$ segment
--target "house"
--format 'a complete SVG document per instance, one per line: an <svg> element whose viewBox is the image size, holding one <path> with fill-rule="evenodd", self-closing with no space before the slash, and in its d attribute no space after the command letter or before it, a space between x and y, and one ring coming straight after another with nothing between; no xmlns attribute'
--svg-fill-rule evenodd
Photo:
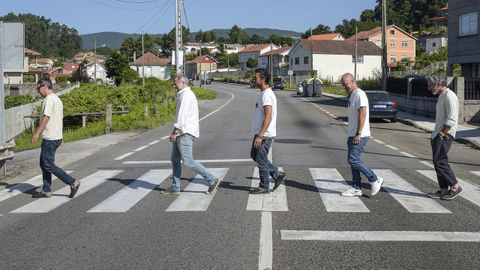
<svg viewBox="0 0 480 270"><path fill-rule="evenodd" d="M24 58L23 69L13 70L4 70L4 84L9 85L19 85L24 84L24 75L28 75L26 76L33 79L29 80L27 77L27 81L33 81L35 84L37 80L38 82L38 73L32 72L30 74L29 65L28 65L30 57L34 57L35 58L41 55L41 54L33 50L26 48L24 50Z"/></svg>
<svg viewBox="0 0 480 270"><path fill-rule="evenodd" d="M448 40L448 61L447 74L452 76L453 72L452 65L457 64L461 65L461 72L463 77L470 78L480 78L480 45L479 24L480 2L476 1L458 0L458 1L449 1Z"/></svg>
<svg viewBox="0 0 480 270"><path fill-rule="evenodd" d="M184 47L185 54L194 53L200 50L201 48L205 48L206 49L210 52L214 52L218 51L217 47L218 45L217 44L213 42L205 43L195 43L191 42L185 44Z"/></svg>
<svg viewBox="0 0 480 270"><path fill-rule="evenodd" d="M185 66L185 75L190 79L195 80L199 78L200 74L213 72L217 71L217 69L218 61L209 56L198 56L192 60L187 62Z"/></svg>
<svg viewBox="0 0 480 270"><path fill-rule="evenodd" d="M84 71L84 76L91 82L95 82L95 78L97 82L102 81L100 82L105 83L107 79L106 70L104 66L98 63L97 63L92 62L85 65L84 68L83 73Z"/></svg>
<svg viewBox="0 0 480 270"><path fill-rule="evenodd" d="M295 76L314 77L329 81L338 82L343 74L347 72L354 73L355 59L355 42L349 41L327 40L315 40L301 39L294 44L289 53L289 69L293 71ZM358 42L357 51L357 79L369 78L381 69L381 49L371 42Z"/></svg>
<svg viewBox="0 0 480 270"><path fill-rule="evenodd" d="M147 52L142 56L135 60L134 62L130 63L130 68L138 72L138 73L141 78L144 74L146 77L153 77L157 78L161 80L169 80L171 76L171 62L172 62L170 58L161 58L149 52Z"/></svg>
<svg viewBox="0 0 480 270"><path fill-rule="evenodd" d="M448 2L447 5L444 7L440 8L437 12L437 16L429 19L433 24L436 30L446 29L448 26Z"/></svg>
<svg viewBox="0 0 480 270"><path fill-rule="evenodd" d="M87 52L82 52L78 53L74 56L73 61L79 64L86 60L88 62L95 62L95 56L94 52L89 51Z"/></svg>
<svg viewBox="0 0 480 270"><path fill-rule="evenodd" d="M238 52L238 56L240 68L243 71L252 69L248 67L247 68L247 63L248 59L252 58L257 60L259 64L259 59L260 55L272 50L278 49L279 47L273 44L262 44L258 45L249 45L245 47L245 48Z"/></svg>
<svg viewBox="0 0 480 270"><path fill-rule="evenodd" d="M270 51L263 54L259 57L259 67L264 68L270 70L270 64L273 60L272 66L273 76L286 76L288 71L289 61L289 57L288 55L292 47L282 47L275 50Z"/></svg>
<svg viewBox="0 0 480 270"><path fill-rule="evenodd" d="M79 64L73 61L71 61L64 64L64 69L68 71L74 72L79 68Z"/></svg>
<svg viewBox="0 0 480 270"><path fill-rule="evenodd" d="M331 33L327 34L323 34L313 35L308 38L310 40L345 40L345 38L339 33Z"/></svg>
<svg viewBox="0 0 480 270"><path fill-rule="evenodd" d="M388 67L396 67L396 62L406 58L414 61L416 53L416 41L417 39L402 29L395 25L389 25L386 29L387 60ZM355 35L348 38L347 41L368 41L372 42L381 48L382 46L382 27L376 27L370 30L359 32Z"/></svg>
<svg viewBox="0 0 480 270"><path fill-rule="evenodd" d="M32 67L44 69L48 69L52 67L54 63L52 59L48 58L36 58L31 61L30 62L30 66Z"/></svg>
<svg viewBox="0 0 480 270"><path fill-rule="evenodd" d="M425 48L427 53L431 53L435 52L439 49L445 47L447 47L448 43L448 38L442 35L438 35L440 36L431 36L427 38L426 37L426 41Z"/></svg>
<svg viewBox="0 0 480 270"><path fill-rule="evenodd" d="M72 72L67 70L62 67L52 67L51 69L50 67L44 75L47 75L53 83L56 83L56 78L61 77L59 76L70 77L72 74Z"/></svg>
<svg viewBox="0 0 480 270"><path fill-rule="evenodd" d="M224 50L226 54L238 53L239 52L245 48L245 46L238 44L224 44Z"/></svg>

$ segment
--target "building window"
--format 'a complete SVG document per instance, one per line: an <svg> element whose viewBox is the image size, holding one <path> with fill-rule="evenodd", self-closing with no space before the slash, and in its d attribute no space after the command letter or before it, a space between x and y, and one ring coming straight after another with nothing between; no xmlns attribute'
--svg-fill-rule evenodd
<svg viewBox="0 0 480 270"><path fill-rule="evenodd" d="M364 63L364 55L357 55L357 63ZM355 63L355 57L356 56L352 55L352 63Z"/></svg>
<svg viewBox="0 0 480 270"><path fill-rule="evenodd" d="M395 30L390 30L390 35L395 35Z"/></svg>
<svg viewBox="0 0 480 270"><path fill-rule="evenodd" d="M395 47L396 43L395 40L391 40L390 42L390 46L393 47Z"/></svg>
<svg viewBox="0 0 480 270"><path fill-rule="evenodd" d="M472 77L475 78L480 78L480 64L473 64L472 71Z"/></svg>
<svg viewBox="0 0 480 270"><path fill-rule="evenodd" d="M304 57L304 64L309 64L309 57L307 56L308 57Z"/></svg>
<svg viewBox="0 0 480 270"><path fill-rule="evenodd" d="M402 41L402 47L408 47L408 41Z"/></svg>
<svg viewBox="0 0 480 270"><path fill-rule="evenodd" d="M395 55L390 55L390 61L391 63L395 63L396 62L396 58Z"/></svg>
<svg viewBox="0 0 480 270"><path fill-rule="evenodd" d="M293 59L290 59L290 65L294 66L293 65Z"/></svg>
<svg viewBox="0 0 480 270"><path fill-rule="evenodd" d="M299 57L295 57L295 65L299 65Z"/></svg>
<svg viewBox="0 0 480 270"><path fill-rule="evenodd" d="M476 12L472 12L474 13L471 13L460 15L459 22L459 34L460 36L473 35L478 33L478 13Z"/></svg>

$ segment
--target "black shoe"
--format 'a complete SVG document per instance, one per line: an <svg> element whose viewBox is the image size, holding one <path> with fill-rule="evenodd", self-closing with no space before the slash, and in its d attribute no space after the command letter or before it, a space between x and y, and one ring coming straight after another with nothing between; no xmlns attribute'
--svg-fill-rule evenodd
<svg viewBox="0 0 480 270"><path fill-rule="evenodd" d="M274 181L275 183L272 191L275 191L283 182L286 175L284 172L278 171L278 174L276 178L274 178Z"/></svg>
<svg viewBox="0 0 480 270"><path fill-rule="evenodd" d="M439 190L433 193L429 192L430 193L426 193L427 196L434 199L439 199L441 198L443 194L441 190Z"/></svg>
<svg viewBox="0 0 480 270"><path fill-rule="evenodd" d="M270 192L268 188L265 188L261 186L260 186L256 188L249 191L251 192L248 193L253 194L268 194Z"/></svg>
<svg viewBox="0 0 480 270"><path fill-rule="evenodd" d="M463 189L460 186L456 189L458 190L453 191L451 188L448 192L441 196L441 199L444 200L452 200L456 197L461 193Z"/></svg>
<svg viewBox="0 0 480 270"><path fill-rule="evenodd" d="M208 191L206 193L211 195L218 187L220 183L220 181L218 178L214 180L213 184L209 186Z"/></svg>
<svg viewBox="0 0 480 270"><path fill-rule="evenodd" d="M51 192L40 191L42 192L37 192L32 195L32 198L49 198L53 195L52 194Z"/></svg>
<svg viewBox="0 0 480 270"><path fill-rule="evenodd" d="M70 191L69 198L73 198L77 192L80 186L80 180L75 180L70 186Z"/></svg>

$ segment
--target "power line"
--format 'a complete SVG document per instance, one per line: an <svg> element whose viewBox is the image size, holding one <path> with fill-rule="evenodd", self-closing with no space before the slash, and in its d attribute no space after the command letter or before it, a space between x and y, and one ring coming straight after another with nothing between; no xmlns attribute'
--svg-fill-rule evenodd
<svg viewBox="0 0 480 270"><path fill-rule="evenodd" d="M155 21L153 22L149 28L146 29L149 30L153 27L153 26L157 24L157 23L170 8L173 4L173 2L171 1L167 2L169 3L168 7L165 9L163 13L159 15Z"/></svg>
<svg viewBox="0 0 480 270"><path fill-rule="evenodd" d="M154 14L140 27L139 26L138 30L134 32L137 33L141 30L147 25L154 19L163 11L165 12L167 9L168 11L168 7L166 8L167 5L172 4L172 1L166 1L163 6L161 6L159 10ZM162 14L157 18L159 18L164 15ZM165 10L164 9L165 7Z"/></svg>
<svg viewBox="0 0 480 270"><path fill-rule="evenodd" d="M140 1L136 1L120 0L115 0L115 1L124 3L139 4L150 3L157 2L160 0L154 0Z"/></svg>
<svg viewBox="0 0 480 270"><path fill-rule="evenodd" d="M91 2L104 6L111 8L122 10L131 11L143 11L155 9L160 7L161 6L145 8L141 9L128 8L115 6L109 4L96 0L90 0Z"/></svg>
<svg viewBox="0 0 480 270"><path fill-rule="evenodd" d="M183 9L185 17L186 23L189 30L190 28L189 23L187 15L184 1L182 1Z"/></svg>

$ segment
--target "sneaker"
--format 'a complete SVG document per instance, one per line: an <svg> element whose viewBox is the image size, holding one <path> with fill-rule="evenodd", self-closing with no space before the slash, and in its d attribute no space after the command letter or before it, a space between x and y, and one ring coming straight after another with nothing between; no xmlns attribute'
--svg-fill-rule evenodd
<svg viewBox="0 0 480 270"><path fill-rule="evenodd" d="M261 186L260 186L256 188L249 191L251 192L248 193L253 194L267 194L271 191L269 189Z"/></svg>
<svg viewBox="0 0 480 270"><path fill-rule="evenodd" d="M435 191L437 192L430 192L426 194L429 197L435 199L440 199L443 195L442 191L440 190Z"/></svg>
<svg viewBox="0 0 480 270"><path fill-rule="evenodd" d="M175 189L171 187L168 188L161 191L161 194L173 195L177 195L180 194L180 190Z"/></svg>
<svg viewBox="0 0 480 270"><path fill-rule="evenodd" d="M275 183L272 191L275 191L283 182L286 175L284 172L278 171L278 173L277 177L274 178L274 181Z"/></svg>
<svg viewBox="0 0 480 270"><path fill-rule="evenodd" d="M42 192L37 192L32 195L32 198L49 198L53 195L52 194L51 192L40 191Z"/></svg>
<svg viewBox="0 0 480 270"><path fill-rule="evenodd" d="M382 177L377 177L377 181L371 183L371 192L370 196L375 196L380 190L384 180Z"/></svg>
<svg viewBox="0 0 480 270"><path fill-rule="evenodd" d="M220 183L220 181L217 177L217 179L215 179L213 183L210 185L206 193L207 194L212 194L218 187Z"/></svg>
<svg viewBox="0 0 480 270"><path fill-rule="evenodd" d="M460 186L456 189L458 190L453 191L452 189L448 190L448 192L441 196L441 199L444 200L452 200L456 197L461 193L463 189Z"/></svg>
<svg viewBox="0 0 480 270"><path fill-rule="evenodd" d="M73 198L77 192L80 186L80 180L75 179L74 183L71 185L70 186L70 191L69 198Z"/></svg>
<svg viewBox="0 0 480 270"><path fill-rule="evenodd" d="M359 189L353 188L353 187L351 188L346 191L341 193L341 196L347 197L362 196L362 191Z"/></svg>

